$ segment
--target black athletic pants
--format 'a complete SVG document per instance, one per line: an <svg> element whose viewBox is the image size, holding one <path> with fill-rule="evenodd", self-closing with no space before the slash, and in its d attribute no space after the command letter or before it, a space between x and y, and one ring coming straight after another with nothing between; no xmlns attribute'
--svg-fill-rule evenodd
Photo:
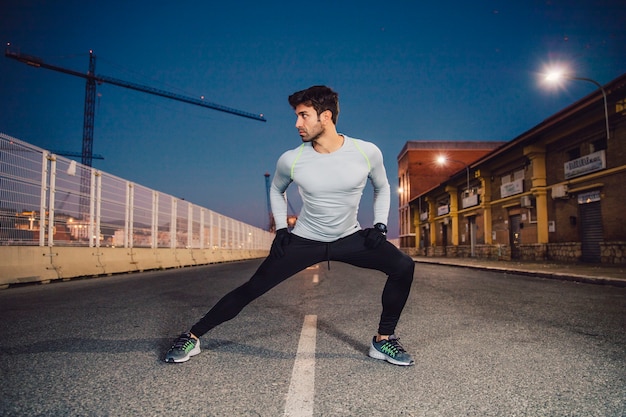
<svg viewBox="0 0 626 417"><path fill-rule="evenodd" d="M199 338L216 326L235 317L245 306L283 281L308 267L324 261L339 261L359 267L378 270L388 275L382 296L382 312L377 333L384 335L393 334L409 294L414 272L414 261L386 240L374 249L365 248L363 232L359 231L351 235L333 242L320 242L302 238L292 234L289 244L284 247L284 256L278 258L270 256L262 263L250 280L226 295L201 319L189 330Z"/></svg>

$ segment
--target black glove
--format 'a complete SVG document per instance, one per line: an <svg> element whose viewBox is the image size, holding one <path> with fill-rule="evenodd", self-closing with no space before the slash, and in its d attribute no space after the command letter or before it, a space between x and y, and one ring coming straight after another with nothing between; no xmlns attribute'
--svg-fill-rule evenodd
<svg viewBox="0 0 626 417"><path fill-rule="evenodd" d="M271 246L270 252L270 256L277 258L284 256L284 246L288 245L291 239L291 235L287 228L283 228L276 231L276 234Z"/></svg>
<svg viewBox="0 0 626 417"><path fill-rule="evenodd" d="M368 228L363 230L362 234L365 239L364 243L367 248L372 249L377 247L386 240L387 226L381 223L377 223L373 228Z"/></svg>

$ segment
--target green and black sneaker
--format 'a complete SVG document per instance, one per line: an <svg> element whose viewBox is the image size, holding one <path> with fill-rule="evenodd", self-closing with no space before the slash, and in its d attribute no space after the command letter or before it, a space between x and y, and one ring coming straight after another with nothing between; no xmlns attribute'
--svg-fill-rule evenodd
<svg viewBox="0 0 626 417"><path fill-rule="evenodd" d="M192 336L191 333L183 333L175 340L165 356L165 362L172 363L179 363L188 361L191 357L200 353L200 341Z"/></svg>
<svg viewBox="0 0 626 417"><path fill-rule="evenodd" d="M400 343L398 338L394 335L391 335L388 340L381 340L380 342L376 342L376 336L373 338L369 352L369 356L375 359L384 360L395 365L406 366L413 365L414 361L410 354L407 353Z"/></svg>

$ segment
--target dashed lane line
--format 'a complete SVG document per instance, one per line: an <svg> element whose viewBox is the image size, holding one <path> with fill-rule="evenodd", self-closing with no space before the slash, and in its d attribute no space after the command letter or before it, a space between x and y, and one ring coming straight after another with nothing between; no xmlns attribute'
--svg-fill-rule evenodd
<svg viewBox="0 0 626 417"><path fill-rule="evenodd" d="M313 415L314 399L315 357L316 343L317 319L317 315L306 315L304 321L299 342L286 401L284 416L295 417L308 417Z"/></svg>

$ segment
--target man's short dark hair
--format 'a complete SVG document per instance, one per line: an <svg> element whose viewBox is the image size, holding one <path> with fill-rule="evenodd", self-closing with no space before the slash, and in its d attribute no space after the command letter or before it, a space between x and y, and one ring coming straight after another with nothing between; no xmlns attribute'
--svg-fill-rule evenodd
<svg viewBox="0 0 626 417"><path fill-rule="evenodd" d="M326 86L313 86L304 90L296 92L288 97L290 105L295 109L298 105L302 104L313 107L319 115L328 109L332 114L332 122L336 125L339 112L338 94L330 88Z"/></svg>

